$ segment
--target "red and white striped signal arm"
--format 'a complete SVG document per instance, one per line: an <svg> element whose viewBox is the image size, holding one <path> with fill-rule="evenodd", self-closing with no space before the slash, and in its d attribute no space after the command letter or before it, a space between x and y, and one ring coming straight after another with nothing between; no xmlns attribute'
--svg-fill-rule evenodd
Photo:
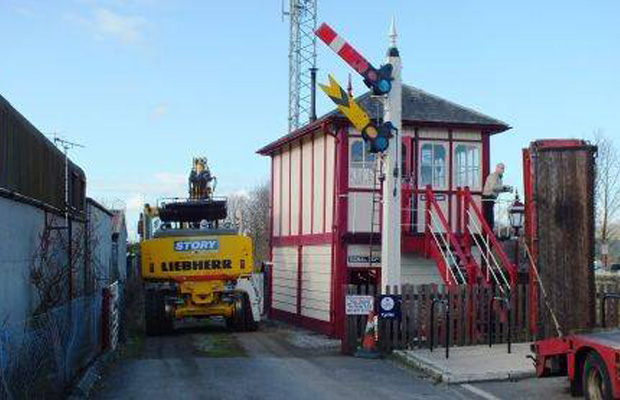
<svg viewBox="0 0 620 400"><path fill-rule="evenodd" d="M347 42L340 36L327 24L323 23L314 33L348 64L356 71L372 84L376 81L378 77L376 68L375 68L358 52Z"/></svg>

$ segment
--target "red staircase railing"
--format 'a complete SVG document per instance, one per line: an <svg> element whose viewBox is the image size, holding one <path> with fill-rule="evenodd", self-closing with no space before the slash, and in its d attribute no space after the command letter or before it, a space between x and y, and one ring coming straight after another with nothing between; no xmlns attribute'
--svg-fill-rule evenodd
<svg viewBox="0 0 620 400"><path fill-rule="evenodd" d="M469 188L465 187L464 189L459 188L457 192L457 223L459 235L462 239L466 248L477 247L481 253L481 257L485 265L487 282L513 287L516 283L517 279L517 268L509 259L483 215L480 209L474 199Z"/></svg>
<svg viewBox="0 0 620 400"><path fill-rule="evenodd" d="M455 284L474 284L478 270L478 268L473 258L468 256L463 250L463 245L452 230L434 195L431 187L427 186L425 193L426 201L426 206L425 213L426 217L425 228L425 238L427 251L436 262L441 275L445 283L449 286ZM451 263L456 266L457 272L455 273L451 267ZM467 277L462 276L462 269L465 269Z"/></svg>

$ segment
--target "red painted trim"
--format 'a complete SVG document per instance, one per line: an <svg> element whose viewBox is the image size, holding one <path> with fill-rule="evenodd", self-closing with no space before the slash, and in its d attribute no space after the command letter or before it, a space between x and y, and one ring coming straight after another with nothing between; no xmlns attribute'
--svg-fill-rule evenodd
<svg viewBox="0 0 620 400"><path fill-rule="evenodd" d="M313 122L270 143L257 151L256 153L262 155L269 155L296 140L306 135L320 130L325 131L324 126L335 119L333 115L327 115Z"/></svg>
<svg viewBox="0 0 620 400"><path fill-rule="evenodd" d="M454 180L453 173L454 166L453 147L453 133L451 129L448 130L449 142L449 149L448 153L449 159L448 167L449 165L448 180L448 185L449 190L453 191L453 178ZM452 226L453 215L452 208L452 203L453 195L449 195L448 198L448 225L451 232L453 231Z"/></svg>
<svg viewBox="0 0 620 400"><path fill-rule="evenodd" d="M269 204L271 216L270 220L271 222L269 228L269 243L268 241L269 248L269 252L268 259L272 261L273 259L273 249L274 227L275 222L274 203L274 157L272 154L271 159L271 169L270 192L270 204Z"/></svg>
<svg viewBox="0 0 620 400"><path fill-rule="evenodd" d="M413 235L406 235L403 239L403 252L409 253L413 253L419 255L426 256L425 251L425 235L422 233L417 233Z"/></svg>
<svg viewBox="0 0 620 400"><path fill-rule="evenodd" d="M497 125L470 124L456 123L421 121L411 121L403 120L403 127L428 128L435 128L458 129L473 130L480 131L484 135L492 135L506 131L512 128L510 126L497 124Z"/></svg>
<svg viewBox="0 0 620 400"><path fill-rule="evenodd" d="M267 294L265 294L265 310L268 316L272 307L273 287L273 253L271 253L270 258L272 264L268 266L266 270L267 288Z"/></svg>
<svg viewBox="0 0 620 400"><path fill-rule="evenodd" d="M339 160L336 198L338 213L337 229L335 230L336 240L334 263L333 286L332 290L333 294L332 308L334 315L334 327L337 336L341 337L344 332L344 286L347 281L346 245L343 241L344 236L348 230L348 198L346 194L348 191L348 176L349 138L345 135L348 129L348 125L344 125L341 129L338 143L338 162Z"/></svg>
<svg viewBox="0 0 620 400"><path fill-rule="evenodd" d="M485 136L483 140L482 151L482 163L483 175L481 185L483 189L486 179L490 173L491 168L490 163L491 163L490 158L490 140L489 136Z"/></svg>
<svg viewBox="0 0 620 400"><path fill-rule="evenodd" d="M536 212L535 214L536 205L533 194L533 174L530 149L522 149L523 165L523 172L525 211L525 243L529 248L533 259L537 261L538 257L536 219ZM535 334L538 330L538 282L535 274L530 264L529 272L530 296L529 303L530 309L528 310L530 317L529 323L531 333Z"/></svg>
<svg viewBox="0 0 620 400"><path fill-rule="evenodd" d="M322 232L326 232L326 211L327 195L326 191L327 185L327 142L328 144L327 138L327 134L324 134L324 146L323 153L324 151L323 160L324 163L323 170L323 217Z"/></svg>
<svg viewBox="0 0 620 400"><path fill-rule="evenodd" d="M412 189L415 190L418 188L418 184L419 178L418 174L419 162L419 132L417 126L414 130L414 134L412 150L413 164L412 162L413 167L412 174L413 180L411 186ZM414 200L413 201L412 205L415 211L412 220L413 227L412 232L416 233L418 229L419 217L419 197L414 191L412 196Z"/></svg>
<svg viewBox="0 0 620 400"><path fill-rule="evenodd" d="M311 189L310 196L311 200L310 213L310 233L313 234L314 232L314 194L315 172L315 133L313 132L311 137L312 143L311 171Z"/></svg>
<svg viewBox="0 0 620 400"><path fill-rule="evenodd" d="M292 178L292 146L290 143L288 146L288 156L289 160L288 171L289 178L288 187L289 196L288 197L289 204L288 209L289 218L288 219L288 235L292 235Z"/></svg>
<svg viewBox="0 0 620 400"><path fill-rule="evenodd" d="M297 250L298 252L298 266L297 271L298 275L297 284L297 314L301 316L302 298L302 266L303 268L302 261L302 252L303 246L299 245Z"/></svg>
<svg viewBox="0 0 620 400"><path fill-rule="evenodd" d="M303 186L304 188L303 181L303 160L304 142L302 138L299 143L300 152L299 161L299 175L298 188L299 186L298 195L299 198L298 203L298 235L303 235L303 217L302 219L303 211Z"/></svg>
<svg viewBox="0 0 620 400"><path fill-rule="evenodd" d="M222 281L231 280L237 280L239 276L235 275L218 274L216 275L196 275L172 276L172 279L178 282L197 281L212 281L219 280L217 281L224 280Z"/></svg>
<svg viewBox="0 0 620 400"><path fill-rule="evenodd" d="M450 135L449 134L449 138L430 138L420 137L419 141L420 139L421 141L440 142L446 142L450 141L457 142L478 143L482 143L484 141L484 137L483 135L481 139L453 139L455 138L450 139ZM449 130L450 133L453 130Z"/></svg>
<svg viewBox="0 0 620 400"><path fill-rule="evenodd" d="M578 148L582 148L588 145L584 140L576 139L539 139L534 142L533 146L540 150L541 149L555 149Z"/></svg>
<svg viewBox="0 0 620 400"><path fill-rule="evenodd" d="M280 206L279 225L280 229L279 230L279 236L284 236L283 233L283 178L283 153L281 152L279 153L280 159L280 170L279 179L280 183L279 188L279 208Z"/></svg>
<svg viewBox="0 0 620 400"><path fill-rule="evenodd" d="M329 322L295 314L285 311L272 308L270 314L270 318L286 322L329 336L334 336L334 324Z"/></svg>
<svg viewBox="0 0 620 400"><path fill-rule="evenodd" d="M332 240L332 234L331 232L325 233L302 235L298 235L282 237L275 237L273 240L273 246L276 247L289 246L312 245L329 244Z"/></svg>
<svg viewBox="0 0 620 400"><path fill-rule="evenodd" d="M347 193L366 193L379 192L379 190L378 189L366 188L358 188L352 187L354 188L349 188L347 191Z"/></svg>
<svg viewBox="0 0 620 400"><path fill-rule="evenodd" d="M330 296L330 322L334 325L336 317L334 305L334 298L335 294L333 288L333 281L337 278L335 278L337 271L337 259L336 255L338 236L337 232L339 231L338 220L339 216L338 211L338 189L337 185L339 173L339 168L340 162L338 158L338 150L339 152L338 143L339 143L338 136L335 136L334 143L334 164L332 182L332 225L331 230L332 234L331 253L331 258L330 273L332 284L332 288Z"/></svg>

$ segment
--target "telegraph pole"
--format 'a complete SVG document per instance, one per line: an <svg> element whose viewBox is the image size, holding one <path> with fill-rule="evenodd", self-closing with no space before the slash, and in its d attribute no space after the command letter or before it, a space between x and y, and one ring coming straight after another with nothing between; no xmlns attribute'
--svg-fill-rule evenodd
<svg viewBox="0 0 620 400"><path fill-rule="evenodd" d="M402 155L401 148L402 85L401 74L401 61L396 42L397 36L394 18L392 20L389 33L390 44L387 54L387 63L392 65L392 89L386 96L384 107L384 121L392 124L395 129L395 134L389 139L390 143L384 157L384 169L386 176L383 185L383 212L381 250L382 290L387 286L400 285L401 281L401 190L402 181L401 160Z"/></svg>
<svg viewBox="0 0 620 400"><path fill-rule="evenodd" d="M65 217L66 227L68 228L70 224L70 210L69 187L69 164L68 151L75 147L83 148L83 146L77 143L71 142L54 135L53 142L58 146L63 147L64 159L64 187Z"/></svg>

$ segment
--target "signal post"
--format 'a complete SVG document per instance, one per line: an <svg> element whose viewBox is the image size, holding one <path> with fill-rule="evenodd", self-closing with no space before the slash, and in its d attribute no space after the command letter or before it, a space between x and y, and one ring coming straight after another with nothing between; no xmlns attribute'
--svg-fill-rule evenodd
<svg viewBox="0 0 620 400"><path fill-rule="evenodd" d="M353 98L330 76L328 85L319 85L338 107L339 111L345 115L366 141L370 152L380 154L384 164L385 178L383 184L382 203L381 264L382 290L387 286L401 285L401 277L401 142L400 138L402 107L402 89L400 56L396 44L397 37L394 20L392 22L389 35L388 62L377 69L340 36L328 24L322 24L314 33L363 78L365 85L371 89L374 95L379 96L384 103L384 123L374 122L355 102Z"/></svg>
<svg viewBox="0 0 620 400"><path fill-rule="evenodd" d="M394 19L392 21L389 34L390 44L387 54L387 63L392 66L392 89L386 96L384 107L384 121L392 124L396 134L389 139L389 144L384 156L384 165L385 177L382 196L383 206L381 253L381 267L382 288L395 285L401 286L401 202L402 172L401 168L402 146L401 136L402 94L401 63L399 52L396 46L397 36Z"/></svg>

